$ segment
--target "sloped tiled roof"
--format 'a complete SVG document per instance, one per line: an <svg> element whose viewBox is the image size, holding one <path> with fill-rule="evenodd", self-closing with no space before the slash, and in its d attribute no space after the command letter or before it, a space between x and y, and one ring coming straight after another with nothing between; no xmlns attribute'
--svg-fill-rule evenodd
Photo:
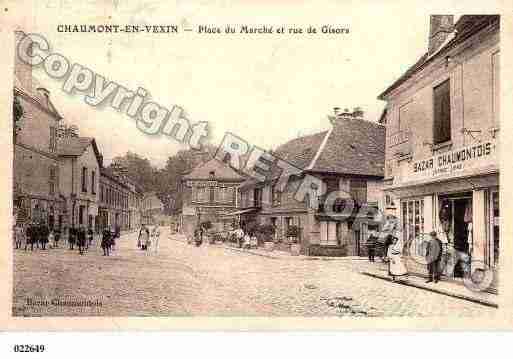
<svg viewBox="0 0 513 359"><path fill-rule="evenodd" d="M410 68L382 93L377 98L383 101L387 95L406 81L414 74L419 71L434 59L439 57L444 53L455 46L463 42L470 37L491 24L500 20L500 15L462 15L455 25L456 31L453 38L440 48L434 55L430 57L427 52L420 57L415 64L410 67Z"/></svg>
<svg viewBox="0 0 513 359"><path fill-rule="evenodd" d="M189 180L206 180L210 179L210 173L214 172L215 179L221 180L242 182L246 178L240 174L232 168L226 164L214 158L200 165L195 168L188 174L183 177L184 179Z"/></svg>
<svg viewBox="0 0 513 359"><path fill-rule="evenodd" d="M62 156L81 156L86 149L92 142L93 138L87 137L74 137L72 138L66 138L60 141L58 145L58 154Z"/></svg>
<svg viewBox="0 0 513 359"><path fill-rule="evenodd" d="M59 119L63 117L58 113L58 112L49 98L43 94L43 92L37 89L45 89L36 78L32 76L32 70L29 66L24 64L16 63L15 67L14 82L14 87L15 89L29 97L38 104Z"/></svg>
<svg viewBox="0 0 513 359"><path fill-rule="evenodd" d="M304 169L310 165L321 145L328 131L324 131L319 133L300 137L292 140L280 146L274 151L273 155L294 165L299 168Z"/></svg>
<svg viewBox="0 0 513 359"><path fill-rule="evenodd" d="M357 118L351 119L336 119L328 138L318 157L313 165L308 170L314 172L323 172L375 176L384 176L385 127L376 123Z"/></svg>

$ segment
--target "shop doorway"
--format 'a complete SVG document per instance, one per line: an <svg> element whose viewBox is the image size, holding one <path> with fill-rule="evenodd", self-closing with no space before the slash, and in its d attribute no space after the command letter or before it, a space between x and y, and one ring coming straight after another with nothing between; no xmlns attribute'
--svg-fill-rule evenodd
<svg viewBox="0 0 513 359"><path fill-rule="evenodd" d="M463 194L440 197L440 207L439 218L443 229L446 234L449 246L452 246L454 250L467 255L470 260L473 243L472 234L472 193L465 193ZM453 275L457 278L464 277L464 265L461 261L455 264Z"/></svg>

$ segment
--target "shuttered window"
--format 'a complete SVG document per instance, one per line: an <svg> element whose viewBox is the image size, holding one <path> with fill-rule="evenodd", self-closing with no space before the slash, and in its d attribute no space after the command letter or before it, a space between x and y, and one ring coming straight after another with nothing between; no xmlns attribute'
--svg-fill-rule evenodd
<svg viewBox="0 0 513 359"><path fill-rule="evenodd" d="M451 119L450 96L450 80L446 80L446 81L434 88L434 143L436 144L448 141L451 139Z"/></svg>

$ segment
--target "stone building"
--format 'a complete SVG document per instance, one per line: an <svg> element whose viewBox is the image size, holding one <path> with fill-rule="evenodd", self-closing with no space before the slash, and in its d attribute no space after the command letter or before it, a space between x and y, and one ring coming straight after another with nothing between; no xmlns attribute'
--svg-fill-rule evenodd
<svg viewBox="0 0 513 359"><path fill-rule="evenodd" d="M297 138L280 146L272 154L298 168L299 172L288 181L287 186L282 189L278 182L279 171L272 171L265 181L250 179L241 185L241 210L247 210L245 222L255 221L259 224L271 224L276 228L275 241L281 249L289 249L291 240L300 244L302 252L309 255L364 255L366 250L363 244L366 240L368 230L379 225L374 220L374 215L381 206L382 194L381 190L384 171L384 142L385 130L384 126L363 119L363 111L357 107L353 112L345 110L341 113L337 107L334 115L330 116L331 128L327 131ZM337 200L327 207L323 205L314 206L312 200L298 201L295 195L306 175L313 176L322 181L326 187L325 194L319 193L319 203L323 203L329 194L337 192ZM349 198L355 202L353 208L344 215L331 216L327 213L333 211L338 213L349 207ZM294 238L287 238L291 226L299 226L299 236Z"/></svg>
<svg viewBox="0 0 513 359"><path fill-rule="evenodd" d="M57 148L57 129L62 118L52 103L49 91L42 86L32 75L31 67L20 62L16 56L14 71L14 85L13 94L15 99L19 104L23 112L14 140L13 167L13 205L15 217L21 221L33 220L46 223L52 227L61 224L66 211L63 200L59 192L59 170ZM15 38L20 39L24 34L18 31Z"/></svg>
<svg viewBox="0 0 513 359"><path fill-rule="evenodd" d="M200 223L208 221L212 223L215 231L219 231L232 226L233 218L228 218L225 216L238 210L237 190L239 186L245 179L245 177L226 164L216 159L210 159L210 160L196 167L182 179L183 203L181 218L181 224L182 232L191 237L195 228Z"/></svg>
<svg viewBox="0 0 513 359"><path fill-rule="evenodd" d="M379 99L386 101L386 144L385 193L398 198L397 214L400 218L404 238L415 248L421 248L425 233L435 230L446 245L445 251L450 255L458 252L471 258L474 266L489 266L495 269L499 264L500 230L499 189L500 59L499 16L485 16L463 15L455 24L451 15L437 15L430 18L430 32L426 52L397 80L380 95ZM450 276L461 276L463 270L457 265L448 265L445 273ZM416 265L416 269L425 273L425 266Z"/></svg>
<svg viewBox="0 0 513 359"><path fill-rule="evenodd" d="M59 170L59 187L60 191L63 196L67 210L66 224L72 227L85 226L88 228L95 228L96 224L96 218L98 214L98 196L100 172L102 165L102 157L97 146L96 142L93 138L85 137L62 138L58 142Z"/></svg>
<svg viewBox="0 0 513 359"><path fill-rule="evenodd" d="M124 231L130 229L130 215L129 196L135 194L131 191L131 187L126 177L109 168L101 167L100 172L99 208L98 215L98 231L102 230L106 228L113 230L117 227Z"/></svg>

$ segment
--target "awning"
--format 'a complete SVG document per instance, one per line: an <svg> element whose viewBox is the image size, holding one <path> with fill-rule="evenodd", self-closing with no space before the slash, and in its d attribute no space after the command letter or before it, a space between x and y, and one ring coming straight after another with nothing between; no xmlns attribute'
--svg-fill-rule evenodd
<svg viewBox="0 0 513 359"><path fill-rule="evenodd" d="M246 214L253 212L256 212L258 208L251 208L247 209L239 210L237 211L221 215L223 216L221 217L232 217L237 215Z"/></svg>

